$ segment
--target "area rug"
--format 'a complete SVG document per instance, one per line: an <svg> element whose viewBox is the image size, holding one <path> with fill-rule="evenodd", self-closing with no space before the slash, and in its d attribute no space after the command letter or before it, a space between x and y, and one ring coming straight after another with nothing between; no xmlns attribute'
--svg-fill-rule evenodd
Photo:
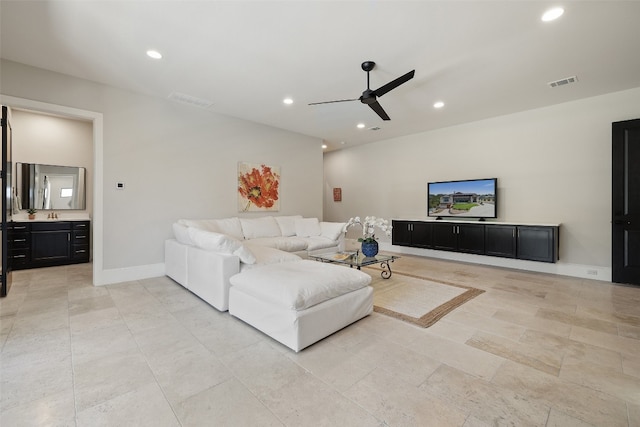
<svg viewBox="0 0 640 427"><path fill-rule="evenodd" d="M444 282L394 271L390 279L383 279L380 275L380 269L368 267L364 269L372 278L371 285L374 289L374 311L418 325L425 328L431 326L448 313L473 298L485 292L476 288Z"/></svg>

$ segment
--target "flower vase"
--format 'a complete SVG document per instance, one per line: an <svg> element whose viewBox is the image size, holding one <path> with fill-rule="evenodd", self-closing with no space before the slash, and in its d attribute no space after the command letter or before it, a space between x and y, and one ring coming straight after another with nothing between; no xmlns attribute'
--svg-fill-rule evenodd
<svg viewBox="0 0 640 427"><path fill-rule="evenodd" d="M363 241L361 246L361 250L365 257L374 257L378 252L378 242L376 241L369 242Z"/></svg>

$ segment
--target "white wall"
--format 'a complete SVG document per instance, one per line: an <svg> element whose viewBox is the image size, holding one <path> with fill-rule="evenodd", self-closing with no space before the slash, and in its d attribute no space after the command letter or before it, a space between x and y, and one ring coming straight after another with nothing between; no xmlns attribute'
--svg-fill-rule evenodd
<svg viewBox="0 0 640 427"><path fill-rule="evenodd" d="M84 167L86 171L86 210L74 210L74 213L86 212L90 215L92 211L93 201L93 128L91 122L13 109L11 118L13 147L12 156L13 163L34 163L80 167Z"/></svg>
<svg viewBox="0 0 640 427"><path fill-rule="evenodd" d="M610 280L611 254L611 122L640 117L640 88L630 90L404 137L325 154L325 180L324 213L326 220L335 221L355 216L375 215L389 218L426 219L426 182L498 177L498 222L560 223L560 262L556 265L515 262L489 257L466 256L465 260ZM422 250L420 254L453 258L460 257L450 253ZM342 187L343 202L333 202L332 187ZM598 276L587 275L587 270L597 270Z"/></svg>
<svg viewBox="0 0 640 427"><path fill-rule="evenodd" d="M139 94L4 60L0 64L0 86L4 95L103 113L103 152L101 161L104 169L102 197L96 196L96 203L103 215L103 264L105 270L114 271L105 282L144 276L162 271L164 259L163 241L171 236L171 225L177 218L237 216L236 182L237 161L273 164L281 167L280 215L298 214L322 217L322 157L321 140L217 114L213 112ZM116 182L125 182L125 190L116 190ZM260 214L243 214L254 217Z"/></svg>

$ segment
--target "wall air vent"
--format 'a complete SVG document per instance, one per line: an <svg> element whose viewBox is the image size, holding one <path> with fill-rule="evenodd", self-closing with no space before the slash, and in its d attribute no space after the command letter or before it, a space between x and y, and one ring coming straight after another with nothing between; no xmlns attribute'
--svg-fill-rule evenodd
<svg viewBox="0 0 640 427"><path fill-rule="evenodd" d="M211 101L195 97L181 93L174 92L169 95L168 99L183 103L202 108L207 108L213 105L213 102Z"/></svg>
<svg viewBox="0 0 640 427"><path fill-rule="evenodd" d="M548 85L552 88L559 87L557 86L562 86L573 83L576 83L578 80L576 76L572 76L570 77L569 77L554 81L548 83Z"/></svg>

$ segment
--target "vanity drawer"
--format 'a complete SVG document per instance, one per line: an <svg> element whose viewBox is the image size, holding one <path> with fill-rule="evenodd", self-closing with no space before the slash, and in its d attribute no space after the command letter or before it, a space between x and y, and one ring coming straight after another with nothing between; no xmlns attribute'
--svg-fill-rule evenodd
<svg viewBox="0 0 640 427"><path fill-rule="evenodd" d="M71 256L74 261L89 261L89 257L90 251L88 243L87 245L74 245L72 249L72 253Z"/></svg>
<svg viewBox="0 0 640 427"><path fill-rule="evenodd" d="M10 252L10 258L12 267L26 265L29 261L29 248L25 248L21 249L12 249Z"/></svg>
<svg viewBox="0 0 640 427"><path fill-rule="evenodd" d="M89 229L89 221L76 221L72 222L72 228L74 231L77 230L79 231L86 230L88 233Z"/></svg>
<svg viewBox="0 0 640 427"><path fill-rule="evenodd" d="M37 232L44 231L42 232L51 231L64 231L71 230L71 222L61 221L59 222L36 222L31 224L31 232Z"/></svg>
<svg viewBox="0 0 640 427"><path fill-rule="evenodd" d="M89 234L88 230L86 231L82 231L84 230L78 231L74 230L72 233L73 244L88 244L89 240Z"/></svg>
<svg viewBox="0 0 640 427"><path fill-rule="evenodd" d="M12 232L9 236L10 244L12 248L19 249L28 248L30 245L30 234L25 232Z"/></svg>

